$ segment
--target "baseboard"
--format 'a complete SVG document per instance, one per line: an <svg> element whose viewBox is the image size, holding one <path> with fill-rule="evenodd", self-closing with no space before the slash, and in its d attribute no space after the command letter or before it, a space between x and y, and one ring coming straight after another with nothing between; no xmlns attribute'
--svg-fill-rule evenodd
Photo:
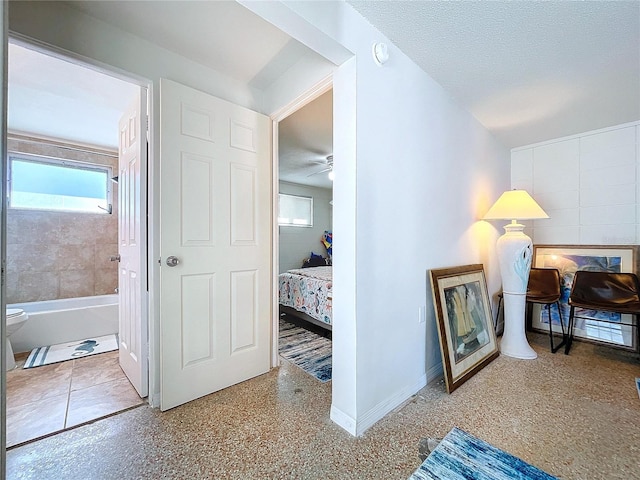
<svg viewBox="0 0 640 480"><path fill-rule="evenodd" d="M150 406L155 408L159 408L160 406L160 394L161 393L158 392L151 394L148 397L148 401Z"/></svg>
<svg viewBox="0 0 640 480"><path fill-rule="evenodd" d="M427 374L420 377L415 383L402 389L386 400L381 402L369 411L364 413L356 422L356 436L361 436L365 431L376 423L397 407L403 403L427 384Z"/></svg>
<svg viewBox="0 0 640 480"><path fill-rule="evenodd" d="M404 403L413 395L433 380L439 379L443 374L443 368L441 362L432 367L412 385L401 390L391 397L383 401L367 412L363 414L361 418L357 420L341 411L341 410L332 405L330 412L330 419L353 436L361 436L368 429L396 408Z"/></svg>
<svg viewBox="0 0 640 480"><path fill-rule="evenodd" d="M423 375L416 383L401 390L393 396L381 402L366 413L358 420L348 415L331 404L331 420L355 437L359 437L379 420L380 420L399 405L403 403L415 393L427 384L427 376Z"/></svg>
<svg viewBox="0 0 640 480"><path fill-rule="evenodd" d="M330 411L330 419L339 426L345 430L352 435L356 437L356 421L351 417L339 409L332 405Z"/></svg>
<svg viewBox="0 0 640 480"><path fill-rule="evenodd" d="M430 383L435 380L438 379L444 375L443 367L442 363L438 363L432 367L427 370L426 375L426 384Z"/></svg>

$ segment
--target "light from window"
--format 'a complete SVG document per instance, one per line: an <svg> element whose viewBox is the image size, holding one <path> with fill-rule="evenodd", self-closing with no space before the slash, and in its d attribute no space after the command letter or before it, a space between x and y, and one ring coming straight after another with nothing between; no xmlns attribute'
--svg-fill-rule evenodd
<svg viewBox="0 0 640 480"><path fill-rule="evenodd" d="M111 169L107 166L92 165L51 158L41 157L14 156L9 155L9 184L8 191L10 208L17 208L102 213L111 213L109 180L111 175Z"/></svg>
<svg viewBox="0 0 640 480"><path fill-rule="evenodd" d="M313 227L313 198L283 194L279 194L279 202L278 225L283 226L308 227Z"/></svg>

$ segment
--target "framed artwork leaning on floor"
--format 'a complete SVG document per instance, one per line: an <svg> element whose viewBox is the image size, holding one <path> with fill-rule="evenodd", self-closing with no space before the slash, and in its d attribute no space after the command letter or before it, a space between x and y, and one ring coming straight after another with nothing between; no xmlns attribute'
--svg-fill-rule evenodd
<svg viewBox="0 0 640 480"><path fill-rule="evenodd" d="M432 294L437 321L446 386L449 394L498 356L498 350L483 265L476 264L451 268L430 270Z"/></svg>

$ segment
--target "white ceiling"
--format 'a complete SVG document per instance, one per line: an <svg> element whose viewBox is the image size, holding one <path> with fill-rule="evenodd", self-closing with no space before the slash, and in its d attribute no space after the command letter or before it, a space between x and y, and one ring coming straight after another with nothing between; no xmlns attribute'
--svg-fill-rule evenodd
<svg viewBox="0 0 640 480"><path fill-rule="evenodd" d="M640 120L640 1L630 1L386 1L346 0L358 11L449 92L506 146L511 148L609 126Z"/></svg>
<svg viewBox="0 0 640 480"><path fill-rule="evenodd" d="M118 146L118 122L122 114L134 99L139 87L83 67L10 43L8 54L8 128L10 132L47 137L116 150Z"/></svg>
<svg viewBox="0 0 640 480"><path fill-rule="evenodd" d="M333 141L333 92L330 90L297 111L279 123L279 176L280 180L326 188L332 188L332 182L328 177L328 172L320 172L328 168L327 156L333 153L332 147Z"/></svg>
<svg viewBox="0 0 640 480"><path fill-rule="evenodd" d="M346 0L438 82L509 148L640 119L640 1L595 2L545 1L499 2ZM221 72L261 91L310 50L235 2L167 1L70 1L68 5ZM111 89L77 72L36 72L28 62L28 52L21 57L10 52L9 128L95 144L115 146L115 140L105 140L100 114L124 110L113 98L124 99L128 94L103 95ZM300 114L300 119L285 120L281 127L282 172L288 181L319 182L324 175L307 176L310 163L332 153L328 108L319 104ZM67 134L50 131L65 125L69 126ZM295 158L303 162L301 169L293 166ZM90 105L91 116L78 104ZM90 141L91 130L97 135ZM286 176L298 172L298 177Z"/></svg>
<svg viewBox="0 0 640 480"><path fill-rule="evenodd" d="M308 50L283 32L234 1L86 1L69 1L64 3L93 17L124 30L175 53L209 67L239 81L244 85L250 84L259 89L264 89L274 78L261 78L261 72L270 70L269 65L274 58L279 58L281 73L291 66ZM284 64L278 56L283 50L288 55Z"/></svg>

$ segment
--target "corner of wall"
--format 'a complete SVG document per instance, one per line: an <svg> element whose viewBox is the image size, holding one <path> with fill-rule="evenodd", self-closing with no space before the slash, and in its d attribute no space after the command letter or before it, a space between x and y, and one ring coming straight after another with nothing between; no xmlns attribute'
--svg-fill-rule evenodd
<svg viewBox="0 0 640 480"><path fill-rule="evenodd" d="M339 426L345 430L353 436L357 436L356 420L345 413L333 405L332 404L330 412L330 419Z"/></svg>

